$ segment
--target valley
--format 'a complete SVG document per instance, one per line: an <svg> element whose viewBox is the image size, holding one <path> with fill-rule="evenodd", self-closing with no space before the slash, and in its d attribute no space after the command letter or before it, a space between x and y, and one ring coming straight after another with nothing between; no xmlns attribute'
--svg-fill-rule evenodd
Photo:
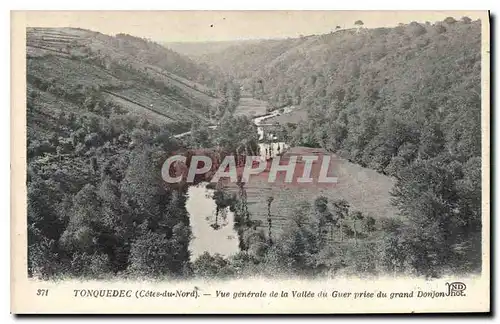
<svg viewBox="0 0 500 324"><path fill-rule="evenodd" d="M258 275L263 277L374 276L383 274L434 277L452 273L476 273L481 270L481 51L481 21L451 17L439 22L407 22L391 28L347 28L323 34L287 38L217 43L169 44L122 33L111 35L79 28L30 28L26 30L28 238L28 268L30 275L48 278L67 276L83 278L105 276L180 278L232 278ZM335 185L285 183L280 176L276 182L267 181L268 169L246 183L223 180L209 184L210 174L203 174L192 183L171 184L162 179L161 168L166 158L178 153L207 155L219 164L224 156L234 156L238 164L247 156L258 155L268 163L306 156L331 158L330 176L338 177ZM319 161L312 164L312 178L319 178ZM296 178L305 170L303 160L295 171Z"/></svg>

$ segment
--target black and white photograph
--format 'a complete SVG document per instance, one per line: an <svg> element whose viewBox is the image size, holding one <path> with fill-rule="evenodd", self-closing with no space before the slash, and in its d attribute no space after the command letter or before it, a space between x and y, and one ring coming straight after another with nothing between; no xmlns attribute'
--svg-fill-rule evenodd
<svg viewBox="0 0 500 324"><path fill-rule="evenodd" d="M25 83L25 105L17 104L12 109L23 115L26 136L20 140L25 161L16 171L25 188L25 211L15 215L25 227L22 279L41 283L37 296L52 294L41 285L68 281L117 282L154 281L162 284L190 282L227 282L257 278L277 283L286 280L332 282L342 277L373 283L380 278L413 278L424 283L413 291L388 290L387 300L453 301L472 294L468 278L484 278L489 271L489 94L489 64L489 33L488 11L163 11L133 12L101 11L45 12L13 12L23 19L20 79ZM69 292L67 298L76 303L88 297L105 298L114 292L83 289ZM326 286L323 298L365 298L372 292L343 292ZM206 286L189 287L196 299L224 297L224 293ZM234 299L266 297L254 291L227 295ZM322 292L290 292L290 297L322 297ZM147 297L148 291L124 290L115 294ZM438 289L421 286L439 281Z"/></svg>

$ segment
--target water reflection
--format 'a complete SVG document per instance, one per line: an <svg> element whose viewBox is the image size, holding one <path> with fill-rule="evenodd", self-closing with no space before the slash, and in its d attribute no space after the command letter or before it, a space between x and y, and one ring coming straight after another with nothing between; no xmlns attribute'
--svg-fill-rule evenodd
<svg viewBox="0 0 500 324"><path fill-rule="evenodd" d="M214 189L206 189L207 182L203 182L196 186L189 187L186 208L189 214L193 237L190 244L190 250L192 254L192 260L194 260L206 251L212 254L218 253L224 256L229 256L239 251L237 234L234 230L234 214L227 208L221 211L216 224L216 205L213 197Z"/></svg>
<svg viewBox="0 0 500 324"><path fill-rule="evenodd" d="M213 198L214 190L206 188L207 182L203 182L196 186L189 187L186 208L189 214L193 237L190 244L190 250L192 254L192 260L194 260L206 251L212 254L218 253L224 256L231 256L239 251L238 235L234 228L234 214L227 208L220 211L218 217L216 217L216 205ZM264 116L254 118L254 122L257 126L259 140L263 140L265 134L269 143L259 143L260 155L263 160L267 160L283 153L290 146L283 142L272 142L277 137L273 134L265 133L263 127L259 127L260 124L264 124L266 119L279 115L280 113L276 111ZM286 107L284 113L291 112L292 107Z"/></svg>

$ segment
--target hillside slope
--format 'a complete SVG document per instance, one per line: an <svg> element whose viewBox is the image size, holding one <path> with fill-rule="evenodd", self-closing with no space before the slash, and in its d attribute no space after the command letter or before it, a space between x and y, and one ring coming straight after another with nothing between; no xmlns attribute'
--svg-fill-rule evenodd
<svg viewBox="0 0 500 324"><path fill-rule="evenodd" d="M28 266L29 274L89 276L124 273L151 276L216 276L287 273L303 275L334 273L438 276L479 272L482 266L481 109L481 22L463 18L459 22L450 17L439 23L412 23L391 28L344 30L324 35L245 43L197 58L197 63L149 41L126 35L108 36L80 29L29 29L27 44ZM238 233L241 252L227 260L205 254L192 263L188 248L192 238L186 197L187 183L169 186L161 177L161 166L167 157L187 149L212 156L254 152L259 145L257 129L249 116L292 105L294 115L283 114L270 121L279 139L291 147L283 157L302 153L334 156L339 182L335 188L307 188L303 190L262 182L229 184L227 188L215 184L214 198L216 204L214 230L219 227L219 212L227 207L234 212L234 228ZM190 129L190 135L181 140L172 135Z"/></svg>
<svg viewBox="0 0 500 324"><path fill-rule="evenodd" d="M390 190L391 202L405 223L392 231L385 242L387 259L400 263L400 267L433 276L442 271L478 271L481 267L481 176L482 170L481 151L482 145L481 134L481 25L488 21L473 21L466 17L449 18L435 23L409 23L390 28L343 30L327 34L277 41L263 41L258 44L235 46L218 53L208 54L201 59L237 76L245 91L277 108L292 105L308 117L273 120L282 123L281 138L292 146L322 147L349 161L395 178L395 186Z"/></svg>
<svg viewBox="0 0 500 324"><path fill-rule="evenodd" d="M216 76L184 57L151 42L126 35L108 36L87 30L68 28L28 28L27 33L27 90L27 110L28 272L30 276L91 276L128 271L143 274L182 273L190 258L188 250L191 232L182 188L166 188L159 171L164 159L182 144L171 135L188 130L193 123L210 124L210 110L220 105L212 86L219 81ZM150 257L144 250L145 243L147 249L160 247L163 260L157 267L152 266L151 259L158 260L156 255Z"/></svg>
<svg viewBox="0 0 500 324"><path fill-rule="evenodd" d="M216 82L216 77L187 58L150 41L126 35L120 34L114 37L86 30L67 28L28 28L27 33L27 78L30 89L42 92L49 92L64 99L79 104L93 96L120 108L143 116L155 123L173 121L188 123L195 121L208 121L209 110L216 105L218 100L211 86ZM203 84L191 80L201 81Z"/></svg>
<svg viewBox="0 0 500 324"><path fill-rule="evenodd" d="M381 147L396 130L383 132L400 124L409 138L417 139L423 136L423 131L439 124L447 149L456 154L464 155L465 159L479 154L480 131L479 127L480 105L481 38L480 33L481 21L471 21L465 17L457 21L452 18L433 24L412 23L391 28L344 30L328 34L283 40L263 41L258 44L235 46L215 54L209 54L201 58L226 71L233 71L248 92L255 97L269 102L269 106L280 107L287 105L295 105L306 111L312 124L307 127L310 131L295 133L312 134L311 144L320 145L334 151L342 151L344 156L357 163L385 172L397 150L405 141L405 136L399 136L400 141L389 148ZM302 142L306 138L296 138Z"/></svg>

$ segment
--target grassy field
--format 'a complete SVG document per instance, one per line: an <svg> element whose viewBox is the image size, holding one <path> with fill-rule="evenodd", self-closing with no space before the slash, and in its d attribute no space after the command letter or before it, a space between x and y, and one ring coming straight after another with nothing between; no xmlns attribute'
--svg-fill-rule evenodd
<svg viewBox="0 0 500 324"><path fill-rule="evenodd" d="M305 201L313 202L316 197L323 195L332 200L339 199L346 199L351 206L351 210L358 210L377 219L383 217L395 217L396 209L390 205L390 197L389 193L395 181L394 179L380 174L373 170L361 167L338 157L331 153L331 175L336 175L338 179L337 185L289 185L280 181L276 183L268 183L268 176L251 177L249 183L246 185L248 204L252 219L262 221L263 228L267 228L267 198L272 195L274 199L271 209L275 231L278 235L286 224L293 210ZM284 159L288 155L315 155L330 154L323 150L300 147L290 148L284 155ZM229 192L238 192L237 184L226 184Z"/></svg>
<svg viewBox="0 0 500 324"><path fill-rule="evenodd" d="M254 116L258 116L266 114L267 104L266 102L254 98L246 97L241 97L240 100L239 104L235 111L235 115L246 115L251 117Z"/></svg>
<svg viewBox="0 0 500 324"><path fill-rule="evenodd" d="M122 98L131 100L133 104L138 104L141 106L161 114L173 120L180 121L185 121L194 118L208 122L208 119L202 115L192 110L185 107L169 97L158 93L150 89L138 87L133 88L113 91L111 93L121 96Z"/></svg>
<svg viewBox="0 0 500 324"><path fill-rule="evenodd" d="M99 86L106 96L127 110L146 117L156 123L179 121L188 122L194 119L208 121L205 115L205 107L215 105L218 100L208 87L175 74L147 61L148 55L162 56L162 47L153 45L142 46L141 40L126 42L114 37L87 30L71 28L27 28L27 75L33 79L51 80L54 84L62 86ZM144 74L156 82L164 84L165 88L157 88L144 84ZM173 60L183 60L176 56Z"/></svg>
<svg viewBox="0 0 500 324"><path fill-rule="evenodd" d="M108 98L112 100L119 105L129 111L134 113L138 115L142 115L150 120L153 120L162 124L176 121L176 120L167 116L168 112L164 112L156 111L145 106L128 98L110 92L106 94L108 94Z"/></svg>
<svg viewBox="0 0 500 324"><path fill-rule="evenodd" d="M268 182L268 173L263 173L258 177L252 177L246 187L249 210L254 220L261 220L263 228L267 229L267 198L271 195L274 199L271 209L275 231L278 235L287 223L293 210L298 207L303 201L313 202L316 197L323 195L330 200L345 199L351 206L351 210L361 211L364 215L369 215L377 219L384 217L392 217L396 216L396 210L390 203L390 192L396 180L375 171L350 162L322 149L299 147L289 148L283 155L281 159L286 159L291 155L315 155L319 156L326 155L331 155L331 172L327 176L337 176L338 182L334 185L321 185L317 184L307 185L285 184L282 180L272 184ZM266 103L257 99L242 98L236 114L261 115L266 113ZM284 114L266 119L265 124L284 123L298 123L307 119L307 111L303 109L296 109ZM318 176L320 162L315 162L313 166L312 177ZM238 193L238 187L234 184L227 183L227 189L231 192ZM302 168L297 167L294 175L294 179L302 175Z"/></svg>
<svg viewBox="0 0 500 324"><path fill-rule="evenodd" d="M49 55L42 58L33 58L27 60L27 73L42 79L53 78L55 82L64 84L93 86L95 85L106 86L112 84L118 85L123 81L99 67L80 60L75 60L60 56Z"/></svg>
<svg viewBox="0 0 500 324"><path fill-rule="evenodd" d="M132 84L128 81L124 81L112 75L108 72L94 65L78 60L70 59L58 56L47 56L43 58L28 59L27 64L28 75L41 79L45 79L49 76L54 79L54 84L66 84L88 86L92 86L99 85L109 96L108 97L124 108L152 120L156 123L161 122L184 121L194 119L207 120L203 115L185 107L172 98L158 93L151 89ZM111 85L123 89L104 90Z"/></svg>
<svg viewBox="0 0 500 324"><path fill-rule="evenodd" d="M297 109L288 113L266 119L266 123L272 124L277 123L281 124L292 123L296 124L301 122L307 119L307 111L304 109Z"/></svg>
<svg viewBox="0 0 500 324"><path fill-rule="evenodd" d="M148 65L148 71L155 73L157 77L163 78L163 80L169 84L189 93L193 96L200 100L203 100L207 102L212 105L215 105L218 99L214 96L210 94L211 92L209 88L205 86L187 79L181 77L167 71Z"/></svg>

